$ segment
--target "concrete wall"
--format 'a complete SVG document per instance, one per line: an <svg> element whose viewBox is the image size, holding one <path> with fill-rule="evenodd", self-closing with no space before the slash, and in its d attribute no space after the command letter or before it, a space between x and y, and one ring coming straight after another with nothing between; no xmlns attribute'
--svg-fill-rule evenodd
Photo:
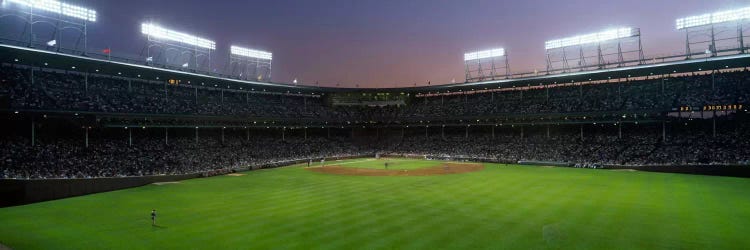
<svg viewBox="0 0 750 250"><path fill-rule="evenodd" d="M157 182L162 182L177 181L199 177L201 174L189 174L187 175L157 176L109 178L75 179L46 179L28 180L0 179L0 207L19 205L31 203L77 196L88 194L111 191L145 185Z"/></svg>

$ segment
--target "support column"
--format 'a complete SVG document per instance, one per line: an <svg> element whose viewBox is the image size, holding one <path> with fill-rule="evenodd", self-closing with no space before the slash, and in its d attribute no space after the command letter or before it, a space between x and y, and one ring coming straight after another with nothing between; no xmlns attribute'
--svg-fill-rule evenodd
<svg viewBox="0 0 750 250"><path fill-rule="evenodd" d="M716 137L716 121L715 112L714 115L712 118L712 137Z"/></svg>
<svg viewBox="0 0 750 250"><path fill-rule="evenodd" d="M465 138L468 138L469 132L469 126L468 124L465 128Z"/></svg>
<svg viewBox="0 0 750 250"><path fill-rule="evenodd" d="M661 84L661 94L663 95L665 92L665 79L662 75Z"/></svg>
<svg viewBox="0 0 750 250"><path fill-rule="evenodd" d="M495 126L497 125L491 127L492 131L492 139L495 139Z"/></svg>
<svg viewBox="0 0 750 250"><path fill-rule="evenodd" d="M579 99L583 99L583 84L581 83L579 83Z"/></svg>
<svg viewBox="0 0 750 250"><path fill-rule="evenodd" d="M225 140L225 129L226 128L222 127L221 132L221 143L224 144Z"/></svg>
<svg viewBox="0 0 750 250"><path fill-rule="evenodd" d="M250 135L249 128L246 128L246 141L249 141L250 139Z"/></svg>
<svg viewBox="0 0 750 250"><path fill-rule="evenodd" d="M88 148L89 146L89 128L87 127L85 127L85 147Z"/></svg>
<svg viewBox="0 0 750 250"><path fill-rule="evenodd" d="M194 88L194 93L195 103L197 106L198 102L198 91L197 87Z"/></svg>
<svg viewBox="0 0 750 250"><path fill-rule="evenodd" d="M307 127L304 127L304 139L306 142L307 138Z"/></svg>
<svg viewBox="0 0 750 250"><path fill-rule="evenodd" d="M169 145L168 136L168 128L165 127L165 145Z"/></svg>
<svg viewBox="0 0 750 250"><path fill-rule="evenodd" d="M580 139L582 142L584 138L583 125L582 123L580 126Z"/></svg>
<svg viewBox="0 0 750 250"><path fill-rule="evenodd" d="M285 141L285 132L286 128L284 126L282 129L282 141Z"/></svg>
<svg viewBox="0 0 750 250"><path fill-rule="evenodd" d="M525 128L526 127L521 126L521 134L520 132L521 138L524 138L525 134L524 136Z"/></svg>
<svg viewBox="0 0 750 250"><path fill-rule="evenodd" d="M425 126L425 139L428 139L428 126Z"/></svg>
<svg viewBox="0 0 750 250"><path fill-rule="evenodd" d="M445 139L445 137L444 130L445 126L444 124L441 128L441 138L444 139Z"/></svg>
<svg viewBox="0 0 750 250"><path fill-rule="evenodd" d="M222 88L221 93L221 102L223 105L224 101L224 91Z"/></svg>
<svg viewBox="0 0 750 250"><path fill-rule="evenodd" d="M712 75L712 90L715 90L715 71L717 70L712 70L711 77Z"/></svg>
<svg viewBox="0 0 750 250"><path fill-rule="evenodd" d="M327 130L327 138L330 138L331 136L330 131L330 127L328 127Z"/></svg>
<svg viewBox="0 0 750 250"><path fill-rule="evenodd" d="M84 74L84 92L87 96L88 92L88 83L89 73L87 72L85 73Z"/></svg>
<svg viewBox="0 0 750 250"><path fill-rule="evenodd" d="M666 128L665 121L662 121L662 139L665 144L666 142Z"/></svg>
<svg viewBox="0 0 750 250"><path fill-rule="evenodd" d="M549 123L546 127L546 138L549 139L550 137L550 127Z"/></svg>
<svg viewBox="0 0 750 250"><path fill-rule="evenodd" d="M128 93L131 93L132 91L132 80L129 79L128 82Z"/></svg>
<svg viewBox="0 0 750 250"><path fill-rule="evenodd" d="M401 138L403 141L404 135L404 127L401 127Z"/></svg>
<svg viewBox="0 0 750 250"><path fill-rule="evenodd" d="M132 129L128 129L126 128L128 131L128 146L132 146Z"/></svg>
<svg viewBox="0 0 750 250"><path fill-rule="evenodd" d="M618 138L621 139L622 139L622 129L623 123L621 122L619 123L618 124Z"/></svg>
<svg viewBox="0 0 750 250"><path fill-rule="evenodd" d="M31 145L34 146L35 146L35 123L33 119L31 122Z"/></svg>
<svg viewBox="0 0 750 250"><path fill-rule="evenodd" d="M195 127L195 143L198 144L199 142L199 138L198 127Z"/></svg>

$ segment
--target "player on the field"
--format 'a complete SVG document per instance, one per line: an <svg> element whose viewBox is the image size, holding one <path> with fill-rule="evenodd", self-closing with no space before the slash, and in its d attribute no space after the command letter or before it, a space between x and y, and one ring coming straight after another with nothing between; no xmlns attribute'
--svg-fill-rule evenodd
<svg viewBox="0 0 750 250"><path fill-rule="evenodd" d="M151 214L152 226L155 226L155 222L157 214L156 215L156 210L154 209L152 209Z"/></svg>

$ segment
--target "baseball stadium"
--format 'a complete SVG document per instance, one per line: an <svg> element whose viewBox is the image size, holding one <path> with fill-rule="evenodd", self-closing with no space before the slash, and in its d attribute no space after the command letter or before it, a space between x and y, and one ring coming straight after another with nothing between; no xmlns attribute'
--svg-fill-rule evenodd
<svg viewBox="0 0 750 250"><path fill-rule="evenodd" d="M414 11L412 3L354 2L340 6L322 1L236 3L217 1L215 15L195 16L213 7L194 0L133 3L102 1L0 0L0 249L743 249L750 245L750 194L750 112L750 6L674 2L679 13L647 17L632 10L626 14L569 18L573 32L560 20L536 33L506 29L507 41L485 29L477 38L461 37L446 43L429 39L438 32L455 28L453 17L440 14L448 10L509 9L508 15L573 15L576 3L553 3L536 12L524 4L501 1L470 6L433 2L431 11ZM368 53L396 55L379 50L412 51L400 58L375 57L326 66L327 58L354 58L349 42L373 47ZM384 68L386 64L399 69L352 83L305 81L295 75L347 80L350 75L369 77L360 67ZM424 83L378 83L389 73L399 77L424 70ZM365 42L368 32L381 33L387 25L389 33L405 35L402 50L389 39ZM231 35L222 31L231 27L273 33L272 37ZM333 30L355 39L341 41L324 35ZM633 25L612 26L603 22L618 17ZM485 44L507 44L489 49L464 49ZM643 48L677 47L676 53ZM291 6L315 13L285 12ZM422 52L426 66L411 60ZM499 16L476 17L482 20L506 20ZM433 40L415 44L410 36ZM412 18L417 24L392 25ZM250 15L238 9L255 9L258 13ZM290 34L304 34L304 43ZM554 39L537 42L537 35ZM437 57L454 60L443 65ZM535 62L540 67L523 71ZM472 26L481 21L462 21Z"/></svg>

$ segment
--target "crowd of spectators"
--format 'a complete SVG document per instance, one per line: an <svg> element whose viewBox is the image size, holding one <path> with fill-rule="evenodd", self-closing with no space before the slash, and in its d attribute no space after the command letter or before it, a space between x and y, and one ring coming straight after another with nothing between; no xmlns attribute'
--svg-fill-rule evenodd
<svg viewBox="0 0 750 250"><path fill-rule="evenodd" d="M523 137L516 135L497 136L493 139L490 134L480 134L467 137L460 135L442 137L438 136L416 136L406 137L397 147L385 153L407 155L421 155L438 158L479 159L503 162L551 162L571 165L580 164L624 165L628 166L655 165L681 166L688 165L748 165L750 161L750 134L745 132L738 134L722 134L714 136L703 133L680 134L679 136L668 136L665 142L660 135L643 133L629 134L620 138L616 135L598 134L587 136L582 139L578 134L556 135L549 137L542 135Z"/></svg>
<svg viewBox="0 0 750 250"><path fill-rule="evenodd" d="M683 166L690 165L748 165L750 161L750 134L744 130L714 135L699 132L670 134L666 139L649 129L629 131L624 137L609 133L592 133L581 137L573 127L549 136L543 133L519 134L499 134L493 137L489 132L473 133L469 136L453 133L443 135L433 134L426 136L418 134L396 135L365 135L361 138L353 138L346 136L319 136L281 138L277 135L253 135L249 141L241 136L227 137L224 141L217 136L207 136L196 142L194 138L180 137L169 139L169 143L157 136L141 136L134 139L132 145L122 138L104 137L91 140L87 148L81 139L57 137L39 141L32 147L28 138L15 136L0 140L0 178L42 179L47 178L85 178L184 174L199 173L206 175L224 174L234 170L242 170L287 164L291 162L340 157L373 155L377 153L418 156L446 159L472 159L513 163L518 162L549 162L575 166L593 166L624 165L628 166L655 165Z"/></svg>
<svg viewBox="0 0 750 250"><path fill-rule="evenodd" d="M121 138L112 138L92 139L87 148L81 139L65 138L52 138L38 142L32 147L28 138L12 137L0 140L0 178L38 179L43 178L80 178L167 175L198 173L223 173L234 170L244 170L272 166L276 163L308 159L353 156L364 152L343 138L312 137L305 140L301 138L292 138L283 140L266 136L254 136L252 140L234 139L227 138L223 143L214 136L200 139L198 144L191 138L172 138L167 145L163 138L145 137L134 139L132 146Z"/></svg>
<svg viewBox="0 0 750 250"><path fill-rule="evenodd" d="M707 105L744 104L750 97L750 84L741 84L750 80L750 73L745 70L712 74L707 73L667 78L655 78L605 83L561 86L548 88L522 89L478 93L468 92L442 96L414 97L405 105L380 107L348 107L326 105L325 97L278 94L226 88L213 84L185 84L171 85L166 83L92 74L85 80L82 74L74 72L63 72L48 70L35 70L33 85L29 69L5 67L0 67L1 91L7 93L11 108L123 113L205 115L269 118L283 118L358 121L390 121L406 119L442 119L454 117L473 117L512 114L542 114L547 113L640 111L647 110L668 111L682 106L700 107Z"/></svg>

